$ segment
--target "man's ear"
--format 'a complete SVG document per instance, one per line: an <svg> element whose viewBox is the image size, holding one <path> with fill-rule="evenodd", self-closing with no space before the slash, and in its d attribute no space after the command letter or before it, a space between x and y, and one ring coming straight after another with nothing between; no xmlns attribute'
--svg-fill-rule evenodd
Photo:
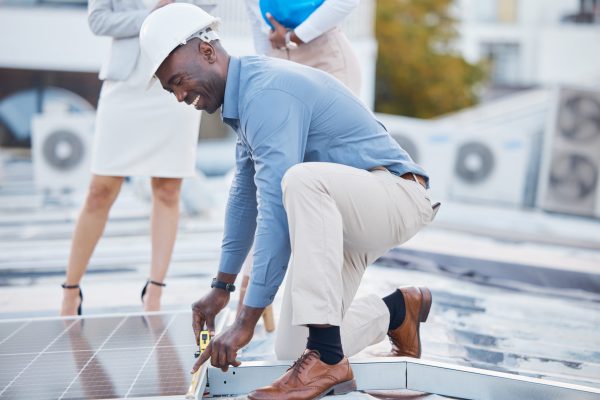
<svg viewBox="0 0 600 400"><path fill-rule="evenodd" d="M216 62L216 52L214 46L208 42L200 41L198 49L199 49L200 54L202 54L203 58L212 64L212 63Z"/></svg>

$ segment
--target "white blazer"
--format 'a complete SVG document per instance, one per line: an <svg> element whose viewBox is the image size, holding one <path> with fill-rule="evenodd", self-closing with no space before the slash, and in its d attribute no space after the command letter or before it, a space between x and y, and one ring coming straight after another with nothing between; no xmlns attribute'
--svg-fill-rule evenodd
<svg viewBox="0 0 600 400"><path fill-rule="evenodd" d="M88 7L88 23L92 32L96 35L113 37L109 55L105 60L100 70L99 77L102 81L106 79L120 81L126 80L132 72L137 62L140 51L138 36L143 21L150 12L142 0L89 0ZM210 12L216 4L214 0L179 0L179 2L191 3L202 7L205 11Z"/></svg>

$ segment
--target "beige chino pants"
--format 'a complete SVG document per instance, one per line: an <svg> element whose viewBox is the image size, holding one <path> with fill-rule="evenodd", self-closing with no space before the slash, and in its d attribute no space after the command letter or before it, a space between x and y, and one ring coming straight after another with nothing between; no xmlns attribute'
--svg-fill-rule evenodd
<svg viewBox="0 0 600 400"><path fill-rule="evenodd" d="M292 253L278 326L275 348L278 359L296 359L304 351L308 334L307 324L326 324L341 326L342 345L345 355L352 356L368 346L379 342L385 338L389 323L389 312L381 297L389 293L378 293L354 300L355 295L366 267L390 249L408 240L431 221L434 215L427 191L419 183L401 178L386 171L371 172L339 164L325 163L301 163L289 169L282 180L283 200L288 217Z"/></svg>

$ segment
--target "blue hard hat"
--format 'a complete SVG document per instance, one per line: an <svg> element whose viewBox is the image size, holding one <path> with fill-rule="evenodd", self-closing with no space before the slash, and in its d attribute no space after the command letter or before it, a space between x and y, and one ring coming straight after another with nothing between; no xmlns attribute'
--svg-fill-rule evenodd
<svg viewBox="0 0 600 400"><path fill-rule="evenodd" d="M261 13L264 19L271 28L273 27L268 19L267 20L266 13L268 12L280 23L287 28L294 29L310 16L325 0L259 0L259 2Z"/></svg>

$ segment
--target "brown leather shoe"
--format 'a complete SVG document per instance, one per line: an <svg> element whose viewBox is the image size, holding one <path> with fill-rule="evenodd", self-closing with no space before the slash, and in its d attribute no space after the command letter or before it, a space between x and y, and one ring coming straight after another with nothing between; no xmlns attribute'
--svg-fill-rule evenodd
<svg viewBox="0 0 600 400"><path fill-rule="evenodd" d="M392 351L390 355L399 357L403 356L416 358L420 358L421 354L421 345L419 328L421 323L426 321L431 307L432 299L430 290L424 287L417 287L411 286L398 288L404 296L406 312L404 321L398 328L388 331L388 335L392 346Z"/></svg>
<svg viewBox="0 0 600 400"><path fill-rule="evenodd" d="M253 400L300 400L319 399L330 394L340 395L356 390L356 385L348 359L344 357L338 364L329 365L321 361L319 351L307 349L299 359L289 368L285 374L269 386L257 389L248 395L248 399Z"/></svg>

